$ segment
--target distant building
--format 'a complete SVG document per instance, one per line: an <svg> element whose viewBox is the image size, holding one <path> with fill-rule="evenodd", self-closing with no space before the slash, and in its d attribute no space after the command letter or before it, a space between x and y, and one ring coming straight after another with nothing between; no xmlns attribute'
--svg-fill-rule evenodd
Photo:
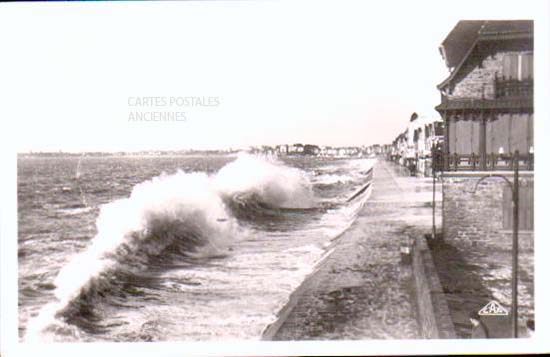
<svg viewBox="0 0 550 357"><path fill-rule="evenodd" d="M382 154L386 155L387 157L391 152L392 145L388 144L384 144L382 147Z"/></svg>
<svg viewBox="0 0 550 357"><path fill-rule="evenodd" d="M431 157L432 153L432 146L438 144L443 141L443 121L438 117L434 116L420 115L413 112L409 119L406 129L393 141L391 145L380 146L379 151L392 161L408 168L413 175L430 176L432 163Z"/></svg>
<svg viewBox="0 0 550 357"><path fill-rule="evenodd" d="M431 176L432 154L432 146L443 142L444 137L443 132L443 122L441 118L434 116L420 115L416 115L415 120L413 120L409 123L408 132L412 139L412 143L409 142L408 146L409 154L415 162L416 174L423 176Z"/></svg>
<svg viewBox="0 0 550 357"><path fill-rule="evenodd" d="M307 144L303 146L303 154L308 155L319 155L321 150L320 149L317 145L313 145Z"/></svg>
<svg viewBox="0 0 550 357"><path fill-rule="evenodd" d="M328 146L330 147L324 147L322 151L322 154L326 156L336 156L338 152L339 151L335 148Z"/></svg>
<svg viewBox="0 0 550 357"><path fill-rule="evenodd" d="M277 145L275 149L276 153L280 155L286 155L288 152L288 145Z"/></svg>
<svg viewBox="0 0 550 357"><path fill-rule="evenodd" d="M397 163L404 165L407 163L405 162L407 151L408 146L407 137L407 129L405 131L398 135L392 143L391 159Z"/></svg>
<svg viewBox="0 0 550 357"><path fill-rule="evenodd" d="M303 144L298 143L293 145L289 147L289 153L299 154L303 153L304 149L304 148Z"/></svg>

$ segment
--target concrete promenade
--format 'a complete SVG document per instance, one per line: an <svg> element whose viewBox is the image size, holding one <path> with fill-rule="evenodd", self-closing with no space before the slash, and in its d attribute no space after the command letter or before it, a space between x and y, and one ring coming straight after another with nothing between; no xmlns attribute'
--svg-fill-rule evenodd
<svg viewBox="0 0 550 357"><path fill-rule="evenodd" d="M373 188L371 196L354 225L339 238L332 253L304 283L295 291L286 307L280 312L279 319L265 330L264 339L280 340L381 339L401 339L420 338L410 265L401 264L400 244L409 237L413 238L431 232L432 214L432 179L408 177L402 168L380 159L375 166ZM439 216L436 224L441 225ZM437 198L440 203L440 192Z"/></svg>

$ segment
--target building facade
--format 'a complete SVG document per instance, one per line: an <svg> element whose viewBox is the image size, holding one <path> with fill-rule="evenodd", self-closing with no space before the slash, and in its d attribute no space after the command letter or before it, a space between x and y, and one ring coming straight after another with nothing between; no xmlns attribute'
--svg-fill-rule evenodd
<svg viewBox="0 0 550 357"><path fill-rule="evenodd" d="M517 149L520 153L522 166L527 166L530 153L534 152L533 137L533 21L460 21L451 32L440 47L440 51L451 73L438 87L441 93L441 104L436 107L445 122L445 152L447 156L446 169L451 170L460 170L462 166L477 166L483 169L494 169L507 164L508 160Z"/></svg>
<svg viewBox="0 0 550 357"><path fill-rule="evenodd" d="M390 160L400 164L410 170L411 174L419 176L431 176L432 158L432 145L437 145L443 141L443 121L439 117L424 115L420 115L413 113L410 118L405 131L398 135L391 144L386 147L386 154Z"/></svg>
<svg viewBox="0 0 550 357"><path fill-rule="evenodd" d="M533 316L533 290L534 190L534 145L533 138L534 126L533 93L533 21L460 21L449 34L440 47L440 51L451 73L438 87L441 93L441 102L436 108L443 119L444 129L442 177L443 183L443 237L462 252L468 264L486 264L493 267L487 270L489 275L511 270L512 227L512 192L509 182L513 180L514 159L519 163L519 257L521 273L520 286L520 322ZM502 303L510 304L509 289L497 290L495 281L487 280L488 290L505 291L505 295L499 297ZM496 262L489 259L500 254Z"/></svg>
<svg viewBox="0 0 550 357"><path fill-rule="evenodd" d="M432 145L437 145L441 142L443 142L443 121L438 117L423 115L416 115L415 112L411 118L415 117L415 120L411 121L408 128L409 138L409 157L412 157L417 175L422 176L432 176Z"/></svg>

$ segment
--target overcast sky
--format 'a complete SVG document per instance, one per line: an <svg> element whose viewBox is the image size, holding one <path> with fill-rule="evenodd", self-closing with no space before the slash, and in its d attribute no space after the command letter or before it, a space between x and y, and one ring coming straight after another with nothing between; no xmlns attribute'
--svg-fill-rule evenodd
<svg viewBox="0 0 550 357"><path fill-rule="evenodd" d="M2 4L0 14L0 35L2 39L0 70L3 119L15 131L7 137L18 151L54 150L75 151L245 147L251 145L291 143L309 143L321 145L366 145L391 142L405 127L412 112L437 116L433 108L440 102L436 85L449 75L438 50L439 45L459 19L536 19L535 1L474 0L448 1L383 1L355 2L231 1L20 4ZM171 97L191 97L210 98L212 105L168 105ZM131 120L152 113L178 114L178 121L147 121ZM146 97L159 97L160 102L144 106Z"/></svg>

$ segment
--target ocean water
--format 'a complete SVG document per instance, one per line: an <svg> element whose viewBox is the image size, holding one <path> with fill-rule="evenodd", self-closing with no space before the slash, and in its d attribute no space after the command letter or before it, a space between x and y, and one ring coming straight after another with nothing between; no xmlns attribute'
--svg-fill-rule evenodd
<svg viewBox="0 0 550 357"><path fill-rule="evenodd" d="M362 189L372 178L373 159L330 159L307 157L262 157L240 154L232 155L137 157L122 156L98 157L19 157L18 162L18 197L19 333L21 341L159 341L258 340L266 326L274 321L291 294L327 255L340 235L352 225L372 189Z"/></svg>

